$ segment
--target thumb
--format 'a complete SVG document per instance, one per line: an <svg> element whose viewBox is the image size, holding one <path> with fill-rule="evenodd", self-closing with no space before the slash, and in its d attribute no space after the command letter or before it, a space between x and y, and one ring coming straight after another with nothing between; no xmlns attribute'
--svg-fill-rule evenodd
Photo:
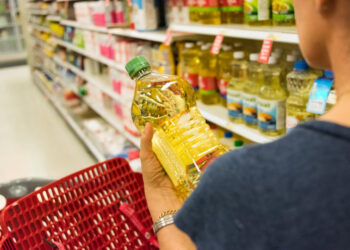
<svg viewBox="0 0 350 250"><path fill-rule="evenodd" d="M141 137L141 153L146 155L151 153L152 155L153 153L152 147L153 129L150 123L147 123Z"/></svg>

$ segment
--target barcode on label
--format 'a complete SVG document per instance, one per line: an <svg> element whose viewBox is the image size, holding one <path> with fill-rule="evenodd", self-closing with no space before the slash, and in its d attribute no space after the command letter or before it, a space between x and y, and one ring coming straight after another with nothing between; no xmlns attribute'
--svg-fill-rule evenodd
<svg viewBox="0 0 350 250"><path fill-rule="evenodd" d="M308 106L308 111L314 113L323 113L324 111L324 102L321 100L314 100L310 102Z"/></svg>

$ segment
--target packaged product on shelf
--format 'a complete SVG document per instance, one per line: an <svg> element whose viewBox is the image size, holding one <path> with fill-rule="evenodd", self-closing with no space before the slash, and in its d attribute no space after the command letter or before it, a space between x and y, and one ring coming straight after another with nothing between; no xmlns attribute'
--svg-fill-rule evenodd
<svg viewBox="0 0 350 250"><path fill-rule="evenodd" d="M198 79L199 91L200 98L203 103L211 105L219 103L218 102L217 79L217 56L211 53L210 52L211 44L202 44L199 57L200 59L199 75Z"/></svg>
<svg viewBox="0 0 350 250"><path fill-rule="evenodd" d="M251 25L270 25L271 23L271 0L245 0L244 3L244 11L245 19L246 23L247 23Z"/></svg>
<svg viewBox="0 0 350 250"><path fill-rule="evenodd" d="M136 30L141 31L149 31L156 30L158 27L159 20L158 5L158 1L160 0L132 0L133 6L133 19L135 27Z"/></svg>
<svg viewBox="0 0 350 250"><path fill-rule="evenodd" d="M315 118L315 114L307 112L307 104L309 96L313 83L316 79L317 75L312 72L309 68L306 62L303 60L295 63L294 70L287 75L287 87L289 92L289 96L287 99L287 105L286 103L287 111L287 118L286 120L287 132L299 124Z"/></svg>
<svg viewBox="0 0 350 250"><path fill-rule="evenodd" d="M295 23L295 18L294 11L293 0L272 0L272 17L274 25L294 25Z"/></svg>
<svg viewBox="0 0 350 250"><path fill-rule="evenodd" d="M199 0L197 1L198 7L197 11L198 15L198 19L200 23L205 24L214 24L218 25L221 24L221 13L219 5L219 0Z"/></svg>
<svg viewBox="0 0 350 250"><path fill-rule="evenodd" d="M243 23L244 19L244 0L220 0L221 18L223 24Z"/></svg>
<svg viewBox="0 0 350 250"><path fill-rule="evenodd" d="M117 23L116 19L114 3L113 1L96 1L94 2L89 2L90 9L91 9L93 24L97 26L101 26L103 27L110 26Z"/></svg>
<svg viewBox="0 0 350 250"><path fill-rule="evenodd" d="M190 0L180 0L179 2L178 0L179 12L179 23L186 24L190 22L190 12L188 2Z"/></svg>
<svg viewBox="0 0 350 250"><path fill-rule="evenodd" d="M92 14L90 6L90 2L76 2L73 4L74 8L75 16L75 20L80 23L89 25L93 24L92 18Z"/></svg>
<svg viewBox="0 0 350 250"><path fill-rule="evenodd" d="M128 25L130 22L130 12L127 1L125 0L113 0L114 4L114 9L116 20L116 24L121 25Z"/></svg>
<svg viewBox="0 0 350 250"><path fill-rule="evenodd" d="M227 91L227 104L228 112L230 120L239 123L243 122L243 107L242 92L247 80L247 73L248 63L245 59L245 55L244 51L235 51L234 54L234 58L232 64L232 77L229 83Z"/></svg>
<svg viewBox="0 0 350 250"><path fill-rule="evenodd" d="M63 36L64 41L72 43L73 41L75 30L75 28L70 26L66 26L65 28L64 37Z"/></svg>
<svg viewBox="0 0 350 250"><path fill-rule="evenodd" d="M198 11L199 7L198 6L198 1L200 0L188 0L189 12L189 18L190 22L195 22L193 23L199 22L199 15Z"/></svg>
<svg viewBox="0 0 350 250"><path fill-rule="evenodd" d="M84 41L84 31L80 29L75 29L74 34L73 40L73 44L78 47L83 49L85 48Z"/></svg>
<svg viewBox="0 0 350 250"><path fill-rule="evenodd" d="M270 57L269 64L264 67L264 82L263 86L260 91L258 99L258 126L261 132L265 133L264 134L272 136L284 134L286 129L286 94L285 90L281 87L281 77L282 69L277 65L277 61L275 57Z"/></svg>
<svg viewBox="0 0 350 250"><path fill-rule="evenodd" d="M175 0L169 0L167 1L166 2L166 14L167 24L169 25L177 23L181 23L180 20L180 8L179 1Z"/></svg>
<svg viewBox="0 0 350 250"><path fill-rule="evenodd" d="M248 66L248 79L243 89L242 97L243 101L243 119L246 125L253 127L257 127L258 122L257 118L258 112L258 108L257 99L259 95L262 86L264 82L264 75L263 68L261 64L257 62L259 54L250 54L250 62Z"/></svg>
<svg viewBox="0 0 350 250"><path fill-rule="evenodd" d="M159 46L159 57L158 61L159 63L159 67L158 69L160 73L167 74L175 74L175 63L171 45L165 45L164 43Z"/></svg>
<svg viewBox="0 0 350 250"><path fill-rule="evenodd" d="M84 71L90 75L95 75L99 73L99 64L98 62L94 60L89 58L85 58L84 61Z"/></svg>
<svg viewBox="0 0 350 250"><path fill-rule="evenodd" d="M85 50L92 53L99 54L98 40L97 42L97 40L94 32L86 30L83 31L84 38L84 42Z"/></svg>
<svg viewBox="0 0 350 250"><path fill-rule="evenodd" d="M98 33L99 48L100 52L99 54L107 58L114 60L115 58L114 43L115 45L115 36L113 36L106 34L101 34L103 33L99 34Z"/></svg>
<svg viewBox="0 0 350 250"><path fill-rule="evenodd" d="M200 65L199 56L199 50L198 50L193 42L186 42L181 56L182 58L181 64L182 62L182 76L193 88L196 92L198 89L198 73Z"/></svg>
<svg viewBox="0 0 350 250"><path fill-rule="evenodd" d="M174 75L166 75L151 71L151 65L142 57L136 57L125 66L131 78L136 80L136 85L132 109L132 117L137 128L142 132L147 122L150 122L155 130L153 138L153 150L162 164L175 187L180 197L187 197L197 185L202 172L207 166L219 156L227 151L226 147L222 145L211 131L196 107L193 89L184 79Z"/></svg>
<svg viewBox="0 0 350 250"><path fill-rule="evenodd" d="M227 90L228 84L232 76L232 70L233 52L233 48L232 46L223 44L221 48L221 50L218 56L217 69L218 67L218 87L220 95L220 103L226 107L227 105L226 98L227 100Z"/></svg>
<svg viewBox="0 0 350 250"><path fill-rule="evenodd" d="M234 145L234 142L233 133L229 131L225 131L224 136L224 137L219 139L220 143L226 146L230 149L233 149Z"/></svg>

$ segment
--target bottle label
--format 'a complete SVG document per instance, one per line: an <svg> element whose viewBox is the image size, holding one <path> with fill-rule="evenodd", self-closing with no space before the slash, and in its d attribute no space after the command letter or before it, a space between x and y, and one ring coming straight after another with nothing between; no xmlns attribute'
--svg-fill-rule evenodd
<svg viewBox="0 0 350 250"><path fill-rule="evenodd" d="M273 15L273 20L280 21L286 21L295 20L294 11L293 1L291 0L274 0L273 3L272 7Z"/></svg>
<svg viewBox="0 0 350 250"><path fill-rule="evenodd" d="M209 91L216 91L217 88L216 79L215 77L209 77L199 76L198 79L198 83L200 90Z"/></svg>
<svg viewBox="0 0 350 250"><path fill-rule="evenodd" d="M226 12L242 12L243 10L243 0L220 0L221 11Z"/></svg>
<svg viewBox="0 0 350 250"><path fill-rule="evenodd" d="M197 3L199 7L219 7L219 0L198 0Z"/></svg>
<svg viewBox="0 0 350 250"><path fill-rule="evenodd" d="M194 89L198 89L198 74L185 73L184 72L183 77Z"/></svg>
<svg viewBox="0 0 350 250"><path fill-rule="evenodd" d="M199 1L195 0L188 0L188 6L190 7L194 7L198 6L197 2Z"/></svg>
<svg viewBox="0 0 350 250"><path fill-rule="evenodd" d="M225 79L220 79L218 83L218 85L219 91L222 96L226 96L227 95L227 91L228 81L224 80Z"/></svg>
<svg viewBox="0 0 350 250"><path fill-rule="evenodd" d="M229 115L235 118L239 118L242 117L242 105L241 92L236 90L228 89L227 92L227 106Z"/></svg>
<svg viewBox="0 0 350 250"><path fill-rule="evenodd" d="M333 83L333 79L322 78L318 78L314 83L312 89L311 89L309 98L307 106L307 111L311 113L319 114L323 114L325 111L327 100Z"/></svg>
<svg viewBox="0 0 350 250"><path fill-rule="evenodd" d="M270 18L270 0L245 0L244 3L244 7L245 17L246 21L262 21L269 20Z"/></svg>
<svg viewBox="0 0 350 250"><path fill-rule="evenodd" d="M249 94L245 93L242 93L243 105L243 120L247 123L253 125L257 124L257 99L256 95Z"/></svg>
<svg viewBox="0 0 350 250"><path fill-rule="evenodd" d="M314 115L311 113L305 112L301 112L297 114L288 114L288 109L287 107L287 111L286 124L287 132L290 132L293 128L297 126L298 124L303 123L310 120L314 118Z"/></svg>
<svg viewBox="0 0 350 250"><path fill-rule="evenodd" d="M261 21L269 20L270 18L270 7L271 1L269 0L258 0L258 20Z"/></svg>
<svg viewBox="0 0 350 250"><path fill-rule="evenodd" d="M258 105L258 127L265 131L273 131L285 129L286 115L285 101L267 100L259 98L257 99Z"/></svg>

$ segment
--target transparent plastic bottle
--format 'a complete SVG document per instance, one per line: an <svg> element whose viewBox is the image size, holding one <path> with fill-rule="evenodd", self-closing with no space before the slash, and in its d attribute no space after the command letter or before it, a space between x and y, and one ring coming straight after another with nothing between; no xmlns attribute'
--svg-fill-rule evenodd
<svg viewBox="0 0 350 250"><path fill-rule="evenodd" d="M188 0L189 10L189 16L190 22L196 23L199 22L198 7L198 0Z"/></svg>
<svg viewBox="0 0 350 250"><path fill-rule="evenodd" d="M210 52L211 44L202 44L199 58L200 60L200 64L198 81L199 87L199 95L202 102L209 105L215 104L219 103L218 102L217 79L216 80L217 71L216 67L217 61L217 56L211 53Z"/></svg>
<svg viewBox="0 0 350 250"><path fill-rule="evenodd" d="M198 3L198 8L197 10L198 14L199 22L203 24L212 24L217 25L221 24L221 13L219 5L219 0L199 0Z"/></svg>
<svg viewBox="0 0 350 250"><path fill-rule="evenodd" d="M194 43L192 42L189 42L185 43L181 58L182 58L182 66L183 64L182 71L182 76L186 81L190 83L190 84L196 92L199 88L198 83L198 72L200 64L199 57L199 53Z"/></svg>
<svg viewBox="0 0 350 250"><path fill-rule="evenodd" d="M285 122L286 124L286 92L281 86L281 77L282 69L276 64L277 62L276 58L270 56L269 64L264 67L264 83L260 91L258 99L258 124L259 130L263 133L267 135L274 136L284 134L286 129Z"/></svg>
<svg viewBox="0 0 350 250"><path fill-rule="evenodd" d="M192 87L183 79L175 75L169 75L152 72L150 64L142 56L138 56L130 61L126 66L126 69L132 79L136 79L136 84L131 113L134 122L137 128L142 132L147 122L151 123L155 131L152 142L153 150L170 178L179 196L184 198L188 196L196 186L204 169L219 156L227 152L227 148L219 142L198 110L196 104Z"/></svg>
<svg viewBox="0 0 350 250"><path fill-rule="evenodd" d="M222 23L225 24L238 24L243 23L244 19L244 5L243 0L237 0L233 1L229 0L220 0L220 4Z"/></svg>
<svg viewBox="0 0 350 250"><path fill-rule="evenodd" d="M259 54L250 54L250 62L248 66L248 79L243 89L242 97L243 101L243 119L246 125L252 127L257 127L258 121L257 119L258 111L257 99L264 82L264 74L262 65L258 61Z"/></svg>
<svg viewBox="0 0 350 250"><path fill-rule="evenodd" d="M232 77L229 83L227 91L227 105L229 117L233 122L239 123L243 123L242 114L243 103L242 100L242 94L244 86L247 80L247 73L248 63L245 59L245 55L244 51L235 51L234 54L234 59L232 63Z"/></svg>
<svg viewBox="0 0 350 250"><path fill-rule="evenodd" d="M232 46L223 44L225 45L222 45L221 50L218 56L218 60L217 64L218 70L218 87L220 94L220 103L226 107L227 103L226 101L227 97L227 90L228 84L232 76L232 70L233 50Z"/></svg>
<svg viewBox="0 0 350 250"><path fill-rule="evenodd" d="M244 3L244 12L245 22L249 24L250 25L258 26L267 25L271 25L271 0L245 0Z"/></svg>
<svg viewBox="0 0 350 250"><path fill-rule="evenodd" d="M272 14L273 24L279 26L287 26L294 25L295 23L295 18L294 11L293 0L272 0Z"/></svg>
<svg viewBox="0 0 350 250"><path fill-rule="evenodd" d="M309 97L310 91L314 82L318 77L317 75L310 71L308 66L306 62L303 60L295 62L294 70L287 75L287 87L289 92L289 96L287 99L287 117L286 121L287 127L287 131L293 128L299 124L315 118L315 114L307 112L307 104Z"/></svg>

